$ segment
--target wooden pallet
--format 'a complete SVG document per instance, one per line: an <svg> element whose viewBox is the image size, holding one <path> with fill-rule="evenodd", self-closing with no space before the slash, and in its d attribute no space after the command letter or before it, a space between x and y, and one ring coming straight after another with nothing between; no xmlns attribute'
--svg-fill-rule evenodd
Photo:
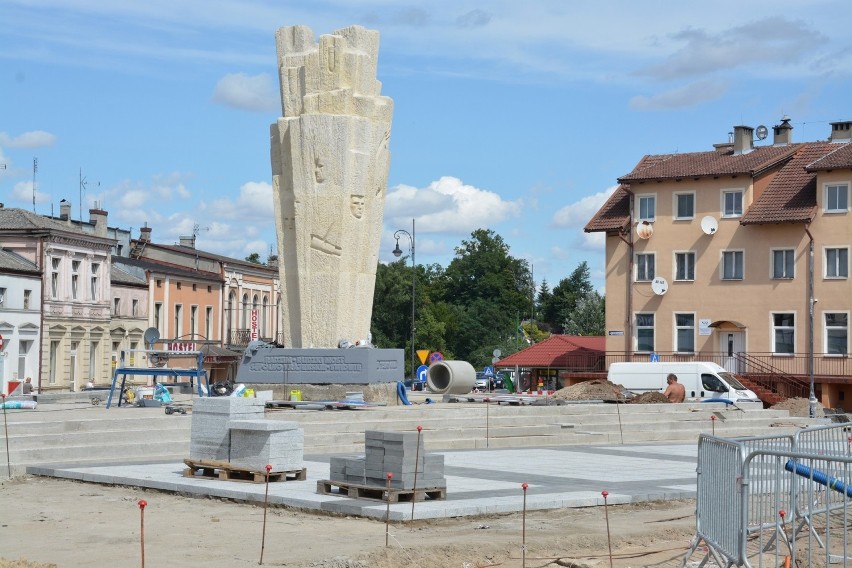
<svg viewBox="0 0 852 568"><path fill-rule="evenodd" d="M355 498L377 500L390 503L432 500L446 500L446 488L419 488L415 491L381 487L326 480L319 480L317 484L317 493L327 495L340 495ZM336 487L338 491L332 489Z"/></svg>
<svg viewBox="0 0 852 568"><path fill-rule="evenodd" d="M184 459L184 463L188 466L183 472L183 477L199 477L207 479L215 479L233 481L244 481L256 483L265 483L267 479L267 472L234 466L230 462L197 460ZM302 481L306 479L306 467L299 470L278 471L270 472L268 478L270 482L275 482L293 480L298 480Z"/></svg>

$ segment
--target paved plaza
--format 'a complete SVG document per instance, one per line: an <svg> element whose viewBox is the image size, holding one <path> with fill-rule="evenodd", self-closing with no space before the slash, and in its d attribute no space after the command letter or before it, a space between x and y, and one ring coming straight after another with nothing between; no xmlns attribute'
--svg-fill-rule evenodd
<svg viewBox="0 0 852 568"><path fill-rule="evenodd" d="M659 500L694 498L696 487L697 444L685 444L581 446L447 451L431 452L444 455L447 486L447 500L418 501L414 508L414 518L421 519L483 515L521 511L524 503L522 484L527 482L526 509L535 510L603 505L602 491L608 491L608 504L620 504ZM29 467L28 473L99 483L137 486L161 490L262 503L265 496L266 484L183 477L184 464L171 462L75 467ZM303 481L280 481L269 484L268 503L310 510L385 519L387 504L382 501L317 494L317 481L329 479L329 456L305 456L307 479ZM412 510L411 501L390 504L390 520L395 521L410 520Z"/></svg>

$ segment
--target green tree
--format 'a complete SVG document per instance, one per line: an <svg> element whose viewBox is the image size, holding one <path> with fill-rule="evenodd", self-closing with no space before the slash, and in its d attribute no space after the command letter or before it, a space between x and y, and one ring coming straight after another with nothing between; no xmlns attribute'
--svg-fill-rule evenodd
<svg viewBox="0 0 852 568"><path fill-rule="evenodd" d="M590 273L587 262L583 261L575 269L568 278L563 279L554 287L550 296L542 306L542 319L550 326L554 333L564 333L564 324L574 311L579 299L594 291L590 278Z"/></svg>
<svg viewBox="0 0 852 568"><path fill-rule="evenodd" d="M593 290L589 293L581 297L577 302L574 310L569 316L564 325L566 334L591 336L596 335L604 335L605 331L605 299L597 292Z"/></svg>
<svg viewBox="0 0 852 568"><path fill-rule="evenodd" d="M256 252L253 252L243 259L248 262L260 265L265 264L261 262L260 258L260 254Z"/></svg>
<svg viewBox="0 0 852 568"><path fill-rule="evenodd" d="M438 298L450 307L449 314L454 320L447 323L446 338L456 357L470 362L478 367L490 363L493 350L517 335L518 314L527 313L533 285L531 272L526 261L512 257L509 253L509 247L500 236L490 230L480 229L475 231L455 249L455 256L438 282L435 291Z"/></svg>

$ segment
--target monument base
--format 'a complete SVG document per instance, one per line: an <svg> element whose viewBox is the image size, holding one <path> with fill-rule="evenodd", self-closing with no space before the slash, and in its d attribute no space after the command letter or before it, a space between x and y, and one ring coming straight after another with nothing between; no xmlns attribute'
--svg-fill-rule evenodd
<svg viewBox="0 0 852 568"><path fill-rule="evenodd" d="M236 382L248 384L350 384L357 385L398 382L404 379L404 351L400 349L352 348L345 349L333 348L320 349L312 348L281 348L265 343L253 342L246 348L238 368Z"/></svg>

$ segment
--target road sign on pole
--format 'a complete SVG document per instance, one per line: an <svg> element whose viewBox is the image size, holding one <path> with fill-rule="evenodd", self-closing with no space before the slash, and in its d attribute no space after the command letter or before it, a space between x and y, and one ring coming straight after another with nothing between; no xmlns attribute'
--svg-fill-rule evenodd
<svg viewBox="0 0 852 568"><path fill-rule="evenodd" d="M428 366L422 365L418 367L416 375L418 382L425 383L427 382L427 378Z"/></svg>
<svg viewBox="0 0 852 568"><path fill-rule="evenodd" d="M416 351L418 357L421 363L421 364L425 364L428 356L429 356L430 352L430 351L425 349L421 349Z"/></svg>

